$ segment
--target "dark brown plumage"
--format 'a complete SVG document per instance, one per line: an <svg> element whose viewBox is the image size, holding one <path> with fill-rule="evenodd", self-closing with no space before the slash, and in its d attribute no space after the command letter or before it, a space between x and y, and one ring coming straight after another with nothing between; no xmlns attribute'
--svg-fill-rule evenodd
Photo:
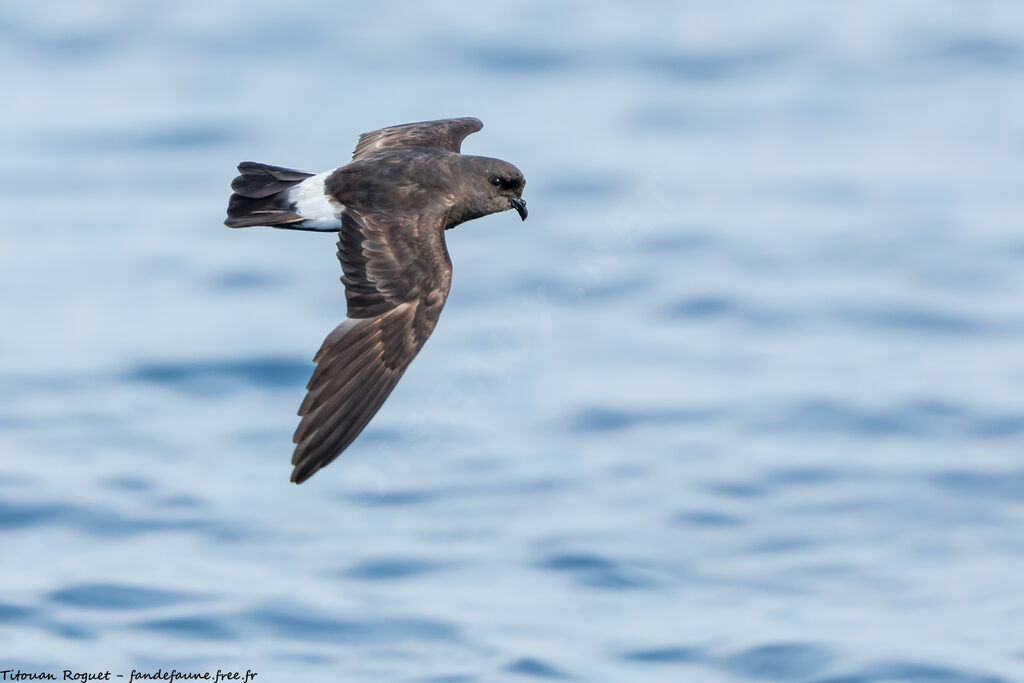
<svg viewBox="0 0 1024 683"><path fill-rule="evenodd" d="M436 325L449 292L452 271L443 232L467 220L515 207L524 221L527 213L521 195L525 183L521 171L504 161L460 154L461 140L483 126L478 119L466 118L393 126L361 135L350 165L317 175L249 162L239 165L240 176L233 182L226 223L231 227L261 225L300 230L339 231L338 256L342 266L349 318L328 335L313 361L317 364L298 414L302 418L295 433L292 481L300 483L336 458L359 434L387 398Z"/></svg>

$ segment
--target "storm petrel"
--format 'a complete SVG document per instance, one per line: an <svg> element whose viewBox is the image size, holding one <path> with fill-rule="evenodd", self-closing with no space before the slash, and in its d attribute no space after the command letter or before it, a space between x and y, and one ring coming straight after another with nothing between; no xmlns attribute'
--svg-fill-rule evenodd
<svg viewBox="0 0 1024 683"><path fill-rule="evenodd" d="M239 164L224 224L233 228L256 226L339 233L338 251L347 303L347 318L327 336L313 361L316 365L298 414L302 417L294 436L291 482L301 483L335 459L360 433L387 398L436 325L450 289L452 269L444 238L445 231L469 220L514 208L524 221L528 214L522 194L526 179L516 166L498 159L460 154L461 141L483 126L477 118L460 118L399 125L365 133L360 137L350 164L317 174L251 162Z"/></svg>

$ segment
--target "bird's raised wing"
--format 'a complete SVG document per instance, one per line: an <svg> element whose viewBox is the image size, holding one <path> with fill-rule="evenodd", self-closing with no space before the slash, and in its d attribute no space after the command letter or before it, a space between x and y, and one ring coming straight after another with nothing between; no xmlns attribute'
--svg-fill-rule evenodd
<svg viewBox="0 0 1024 683"><path fill-rule="evenodd" d="M356 438L383 403L435 327L451 283L451 265L443 239L444 214L435 211L407 217L383 216L344 210L338 246L348 306L348 319L329 334L313 361L318 364L307 386L308 393L298 412L302 417L294 437L292 482L301 483L338 456Z"/></svg>
<svg viewBox="0 0 1024 683"><path fill-rule="evenodd" d="M353 160L363 158L383 149L422 147L440 147L456 153L460 152L461 143L468 135L481 129L483 125L479 119L469 117L404 124L381 129L361 134L353 155Z"/></svg>

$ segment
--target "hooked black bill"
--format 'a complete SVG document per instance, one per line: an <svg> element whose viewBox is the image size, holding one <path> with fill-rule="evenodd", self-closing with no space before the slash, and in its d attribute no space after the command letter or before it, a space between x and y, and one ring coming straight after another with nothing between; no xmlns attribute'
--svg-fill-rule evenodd
<svg viewBox="0 0 1024 683"><path fill-rule="evenodd" d="M528 212L525 200L518 198L511 198L510 203L511 207L516 209L521 218L522 221L525 221L528 215Z"/></svg>

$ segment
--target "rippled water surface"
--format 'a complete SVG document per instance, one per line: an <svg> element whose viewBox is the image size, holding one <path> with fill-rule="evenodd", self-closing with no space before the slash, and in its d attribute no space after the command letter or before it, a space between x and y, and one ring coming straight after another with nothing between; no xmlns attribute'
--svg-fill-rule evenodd
<svg viewBox="0 0 1024 683"><path fill-rule="evenodd" d="M756 681L989 683L1024 680L1024 116L1024 6L1009 1L570 4L117 3L9 3L0 8L0 66L7 100L0 110L0 314L0 669L255 669L263 681ZM342 458L301 487L288 484L291 437L314 350L345 312L333 236L221 226L234 164L244 158L318 171L344 163L359 132L397 122L471 114L486 121L464 150L513 160L527 174L530 221L497 214L448 234L456 279L438 330L371 426Z"/></svg>

